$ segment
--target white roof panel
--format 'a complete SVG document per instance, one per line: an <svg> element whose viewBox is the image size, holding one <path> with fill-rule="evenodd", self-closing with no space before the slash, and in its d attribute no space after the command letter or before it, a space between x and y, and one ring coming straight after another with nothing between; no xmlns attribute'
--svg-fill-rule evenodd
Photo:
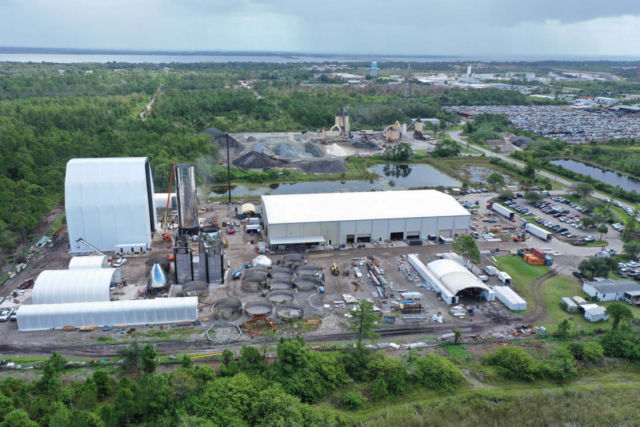
<svg viewBox="0 0 640 427"><path fill-rule="evenodd" d="M262 196L262 205L268 224L305 223L358 220L436 217L455 216L470 217L470 213L451 196L435 190L410 190L403 191L356 192L340 193L321 193L286 195L268 195Z"/></svg>
<svg viewBox="0 0 640 427"><path fill-rule="evenodd" d="M80 269L96 269L105 268L109 266L108 261L108 257L105 255L97 255L95 256L76 256L72 257L70 261L68 266L69 270Z"/></svg>

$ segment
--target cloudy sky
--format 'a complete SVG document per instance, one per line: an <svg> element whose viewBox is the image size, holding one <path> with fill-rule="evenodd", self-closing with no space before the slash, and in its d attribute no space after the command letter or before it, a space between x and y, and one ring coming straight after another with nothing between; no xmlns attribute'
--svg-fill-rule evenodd
<svg viewBox="0 0 640 427"><path fill-rule="evenodd" d="M301 52L371 54L510 55L640 56L640 0L282 0L0 0L0 46L166 50L284 51Z"/></svg>

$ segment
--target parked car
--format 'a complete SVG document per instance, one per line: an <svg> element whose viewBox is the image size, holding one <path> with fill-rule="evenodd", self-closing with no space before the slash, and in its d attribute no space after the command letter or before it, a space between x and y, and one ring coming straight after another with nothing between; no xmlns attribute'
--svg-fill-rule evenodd
<svg viewBox="0 0 640 427"><path fill-rule="evenodd" d="M30 288L34 283L34 279L32 278L28 278L21 283L18 288L22 290Z"/></svg>
<svg viewBox="0 0 640 427"><path fill-rule="evenodd" d="M10 321L17 321L17 311L13 311L10 316Z"/></svg>
<svg viewBox="0 0 640 427"><path fill-rule="evenodd" d="M0 322L4 322L8 321L13 311L12 309L5 309L0 312Z"/></svg>
<svg viewBox="0 0 640 427"><path fill-rule="evenodd" d="M596 240L595 239L593 236L589 235L584 237L584 241L588 242L592 242Z"/></svg>
<svg viewBox="0 0 640 427"><path fill-rule="evenodd" d="M116 268L120 267L126 263L127 261L127 259L125 258L120 258L112 262L112 266Z"/></svg>

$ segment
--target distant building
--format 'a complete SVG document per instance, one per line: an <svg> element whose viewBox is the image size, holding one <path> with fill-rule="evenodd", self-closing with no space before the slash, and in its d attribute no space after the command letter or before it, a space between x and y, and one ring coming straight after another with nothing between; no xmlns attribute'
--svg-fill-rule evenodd
<svg viewBox="0 0 640 427"><path fill-rule="evenodd" d="M594 100L596 103L610 105L614 105L621 102L620 101L620 100L616 98L602 97L595 97Z"/></svg>
<svg viewBox="0 0 640 427"><path fill-rule="evenodd" d="M536 79L535 73L525 73L525 80L528 81L532 81Z"/></svg>
<svg viewBox="0 0 640 427"><path fill-rule="evenodd" d="M374 60L371 64L371 69L370 73L371 77L375 77L374 78L378 76L378 71L377 62L375 61Z"/></svg>
<svg viewBox="0 0 640 427"><path fill-rule="evenodd" d="M472 67L473 66L469 65L468 64L466 73L467 77L470 77L472 72Z"/></svg>

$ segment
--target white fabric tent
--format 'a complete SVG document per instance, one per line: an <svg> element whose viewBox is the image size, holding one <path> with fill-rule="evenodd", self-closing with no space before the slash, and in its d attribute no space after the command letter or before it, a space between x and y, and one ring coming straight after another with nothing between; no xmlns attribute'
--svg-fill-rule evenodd
<svg viewBox="0 0 640 427"><path fill-rule="evenodd" d="M51 304L85 302L102 301L110 301L110 285L114 282L117 270L109 268L99 269L57 270L44 270L36 279L32 293L32 298L33 304Z"/></svg>
<svg viewBox="0 0 640 427"><path fill-rule="evenodd" d="M80 256L72 257L69 263L69 270L84 269L97 269L106 268L110 267L107 255L97 255L95 256Z"/></svg>
<svg viewBox="0 0 640 427"><path fill-rule="evenodd" d="M71 253L84 253L92 250L77 240L82 238L102 251L112 251L122 246L124 252L137 251L141 246L148 247L151 242L151 234L156 222L153 194L153 183L148 158L100 158L72 159L67 164L65 180L65 205Z"/></svg>
<svg viewBox="0 0 640 427"><path fill-rule="evenodd" d="M183 298L160 298L148 300L129 300L123 301L58 304L23 305L16 311L19 331L30 331L58 329L68 326L80 327L97 326L137 325L175 323L190 321L196 321L198 317L198 297L187 297Z"/></svg>

